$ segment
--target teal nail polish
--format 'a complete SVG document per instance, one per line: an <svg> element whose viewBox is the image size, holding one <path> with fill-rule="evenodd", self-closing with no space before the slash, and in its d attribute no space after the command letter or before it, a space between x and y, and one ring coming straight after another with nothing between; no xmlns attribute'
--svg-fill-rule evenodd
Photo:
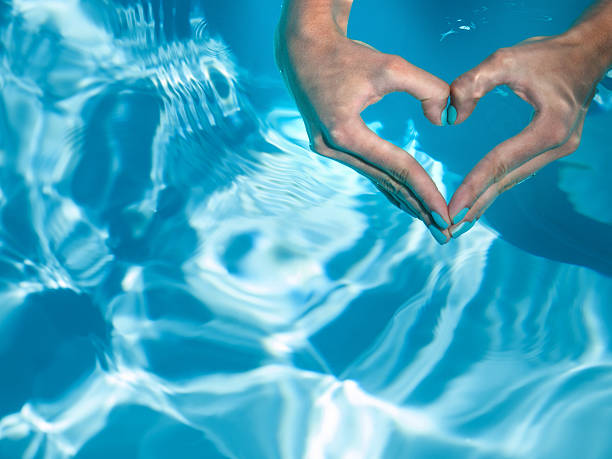
<svg viewBox="0 0 612 459"><path fill-rule="evenodd" d="M531 123L534 118L536 113L535 110L531 113L529 120L529 123Z"/></svg>
<svg viewBox="0 0 612 459"><path fill-rule="evenodd" d="M447 243L447 239L446 237L439 229L432 225L431 224L428 228L433 236L436 240L438 243L442 245Z"/></svg>
<svg viewBox="0 0 612 459"><path fill-rule="evenodd" d="M447 121L448 125L453 125L455 122L457 118L457 112L456 108L452 105L450 105L447 110Z"/></svg>
<svg viewBox="0 0 612 459"><path fill-rule="evenodd" d="M457 224L458 223L466 216L469 211L469 208L466 207L457 214L452 220L453 224Z"/></svg>
<svg viewBox="0 0 612 459"><path fill-rule="evenodd" d="M456 239L457 238L469 230L473 227L476 221L477 220L475 220L471 222L467 222L467 221L463 223L459 226L452 232L452 238Z"/></svg>
<svg viewBox="0 0 612 459"><path fill-rule="evenodd" d="M441 118L441 122L442 126L447 126L448 124L447 120L448 114L447 115L447 110L446 108L442 111Z"/></svg>
<svg viewBox="0 0 612 459"><path fill-rule="evenodd" d="M445 229L449 227L449 224L443 219L441 215L436 212L431 212L432 217L435 222L437 226L444 230Z"/></svg>

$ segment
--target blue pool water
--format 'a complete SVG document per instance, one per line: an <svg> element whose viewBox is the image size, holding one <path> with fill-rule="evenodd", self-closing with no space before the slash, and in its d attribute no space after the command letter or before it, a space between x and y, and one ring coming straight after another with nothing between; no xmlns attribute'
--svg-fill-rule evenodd
<svg viewBox="0 0 612 459"><path fill-rule="evenodd" d="M0 0L0 458L516 458L600 458L612 456L612 186L608 177L612 166L612 75L603 81L587 118L581 149L500 198L476 227L457 241L440 248L422 225L388 204L368 181L347 168L309 152L303 124L273 65L271 39L281 0ZM557 33L565 29L589 2L565 0L429 2L359 0L351 19L351 35L388 52L397 53L449 81L497 49L531 36ZM469 122L443 131L427 123L410 97L395 94L363 114L374 130L405 148L425 166L448 198L478 157L525 125L531 110L502 87L485 98Z"/></svg>

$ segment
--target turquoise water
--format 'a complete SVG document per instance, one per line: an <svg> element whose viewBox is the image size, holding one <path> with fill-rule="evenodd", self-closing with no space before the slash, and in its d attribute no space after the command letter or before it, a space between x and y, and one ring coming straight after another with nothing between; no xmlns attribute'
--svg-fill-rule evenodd
<svg viewBox="0 0 612 459"><path fill-rule="evenodd" d="M611 181L612 74L602 82L586 122L581 149L503 196L471 232L440 248L423 225L388 204L368 181L347 168L309 152L303 124L273 65L271 41L280 1L0 0L0 458L7 458L531 458L600 458L612 456L612 391L612 192ZM355 4L350 34L388 52L398 53L449 81L495 50L534 35L559 33L589 2L513 1L419 2L360 0ZM468 123L444 130L428 125L409 96L394 95L364 114L370 126L417 157L448 198L475 161L496 143L518 131L528 121L531 110L502 87L484 100Z"/></svg>

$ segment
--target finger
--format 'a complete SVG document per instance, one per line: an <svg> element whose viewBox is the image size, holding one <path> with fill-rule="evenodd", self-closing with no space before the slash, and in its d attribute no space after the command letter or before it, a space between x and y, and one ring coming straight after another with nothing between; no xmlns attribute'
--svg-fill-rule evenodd
<svg viewBox="0 0 612 459"><path fill-rule="evenodd" d="M465 73L452 82L450 89L451 104L457 111L457 118L454 124L458 124L464 121L470 116L480 99L486 94L498 86L509 83L509 81L512 77L510 52L506 49L502 48L494 53L474 68Z"/></svg>
<svg viewBox="0 0 612 459"><path fill-rule="evenodd" d="M395 197L378 183L372 180L372 182L375 186L387 199L391 204L412 216L413 217L418 219L419 218L412 208L407 207L401 200L399 200Z"/></svg>
<svg viewBox="0 0 612 459"><path fill-rule="evenodd" d="M432 218L428 211L410 189L404 186L395 179L379 169L362 160L358 157L350 153L330 147L325 141L322 135L318 135L313 144L312 149L322 155L335 160L355 170L370 179L376 187L384 193L387 197L391 197L390 201L398 207L421 220L427 225L432 224Z"/></svg>
<svg viewBox="0 0 612 459"><path fill-rule="evenodd" d="M445 203L443 211L432 213L410 187L395 178L379 168L362 159L354 153L345 151L328 146L323 137L316 139L314 150L323 155L338 161L350 167L370 179L389 199L396 206L424 222L438 243L445 244L451 239L448 230L450 219L449 220ZM401 149L404 155L410 156Z"/></svg>
<svg viewBox="0 0 612 459"><path fill-rule="evenodd" d="M381 180L368 177L374 184L392 204L414 217L422 220L425 224L436 241L441 245L447 244L451 237L450 232L440 228L448 228L448 224L435 214L433 216L424 211L418 201L412 197L410 192L405 189L397 184L389 186L394 183L390 177L385 176L386 179ZM362 173L370 167L366 164L364 169L363 164L358 172ZM376 176L380 177L381 172L375 170L370 172ZM408 200L413 206L407 205L407 195L409 196ZM394 191L387 191L390 189Z"/></svg>
<svg viewBox="0 0 612 459"><path fill-rule="evenodd" d="M557 149L554 149L538 156L529 161L504 178L502 181L491 186L478 198L464 218L464 222L471 222L479 219L500 195L506 191L534 176L541 169L557 158ZM456 230L454 229L462 225L453 225L450 230L452 235Z"/></svg>
<svg viewBox="0 0 612 459"><path fill-rule="evenodd" d="M435 214L431 215L422 209L422 205L413 197L411 192L406 189L378 170L368 172L379 178L382 173L385 177L382 181L378 178L369 177L377 188L383 193L392 204L414 217L422 220L425 224L434 238L440 245L444 245L450 240L451 236L449 231L441 228L448 228L448 224ZM361 169L357 169L360 173L364 174L364 170L367 170L370 166L364 163L365 167L361 164ZM360 160L353 158L358 161Z"/></svg>
<svg viewBox="0 0 612 459"><path fill-rule="evenodd" d="M349 153L340 150L319 148L318 151L325 151L322 154L340 162L362 174L372 181L377 188L384 191L385 195L393 197L392 202L401 209L421 220L428 226L433 223L433 219L428 211L410 189L400 183L392 177L377 168Z"/></svg>
<svg viewBox="0 0 612 459"><path fill-rule="evenodd" d="M355 156L392 177L401 184L409 189L419 200L428 213L434 212L448 220L448 209L444 198L431 178L416 160L404 150L381 138L368 128L360 117L355 120L351 120L343 127L334 131L331 140L336 147Z"/></svg>
<svg viewBox="0 0 612 459"><path fill-rule="evenodd" d="M515 137L507 140L496 147L482 159L478 163L465 178L454 194L449 204L449 213L453 224L459 223L466 215L480 196L492 185L500 183L511 173L529 160L566 142L567 138L563 139L566 134L564 129L552 122L551 117L539 112L530 125Z"/></svg>
<svg viewBox="0 0 612 459"><path fill-rule="evenodd" d="M489 187L476 201L459 224L450 226L449 230L453 238L457 238L471 228L474 224L494 202L501 194L534 176L542 168L561 157L569 155L577 149L579 138L578 134L565 144L535 157L509 174L501 181Z"/></svg>
<svg viewBox="0 0 612 459"><path fill-rule="evenodd" d="M506 191L534 176L541 169L550 163L560 158L568 155L576 151L579 146L585 119L586 110L584 110L578 122L577 128L566 142L560 146L556 147L536 156L506 175L503 179L487 188L474 203L460 220L455 220L460 224L453 224L449 229L453 238L457 238L471 228L474 224L494 202L496 198Z"/></svg>
<svg viewBox="0 0 612 459"><path fill-rule="evenodd" d="M389 62L385 69L382 84L384 93L397 92L406 92L416 98L421 102L424 115L434 124L438 125L442 125L442 115L446 108L450 91L450 87L446 82L424 70L413 65L404 59L398 56L389 56Z"/></svg>

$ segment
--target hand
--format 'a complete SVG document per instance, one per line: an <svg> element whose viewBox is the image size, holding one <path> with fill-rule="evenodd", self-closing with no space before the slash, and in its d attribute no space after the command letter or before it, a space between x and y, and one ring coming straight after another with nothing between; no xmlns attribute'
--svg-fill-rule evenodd
<svg viewBox="0 0 612 459"><path fill-rule="evenodd" d="M397 206L422 220L441 244L447 242L450 236L447 229L450 222L447 203L429 176L413 157L400 148L380 138L366 126L360 115L363 110L390 92L405 91L421 101L425 116L434 124L441 125L441 117L448 102L449 88L447 83L397 56L380 53L369 46L346 38L346 28L326 21L316 22L310 15L308 23L303 27L293 21L291 26L280 26L277 34L276 47L277 63L304 119L312 149L318 153L341 162L369 178Z"/></svg>
<svg viewBox="0 0 612 459"><path fill-rule="evenodd" d="M450 231L455 238L467 231L500 194L534 174L550 162L573 153L579 145L586 113L596 90L596 85L604 77L609 61L585 44L585 37L571 33L560 36L532 38L513 47L499 50L476 67L458 78L451 84L451 103L458 111L456 123L462 122L470 116L480 98L499 85L507 85L520 97L534 107L534 116L531 122L521 133L497 146L483 158L465 178L453 196L449 205L449 215L454 218Z"/></svg>

